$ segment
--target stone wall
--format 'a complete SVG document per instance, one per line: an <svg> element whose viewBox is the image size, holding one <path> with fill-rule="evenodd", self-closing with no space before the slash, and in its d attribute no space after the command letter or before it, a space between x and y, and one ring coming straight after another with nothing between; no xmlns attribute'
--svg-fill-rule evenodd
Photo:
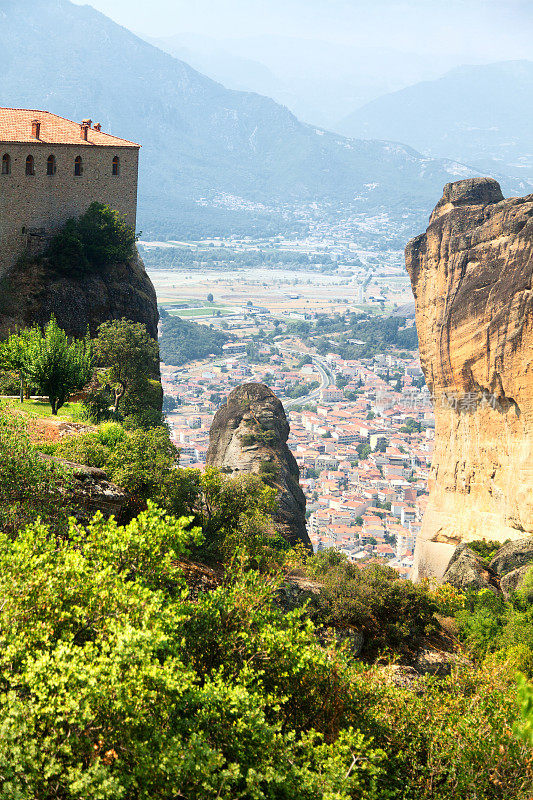
<svg viewBox="0 0 533 800"><path fill-rule="evenodd" d="M125 216L127 223L135 230L136 222L138 159L138 148L123 146L51 145L37 142L25 144L0 143L0 161L5 152L11 158L11 172L7 175L0 175L0 275L4 274L25 252L32 256L43 247L49 237L71 217L80 217L93 201L104 202ZM47 158L54 154L56 161L55 175L47 175ZM82 157L83 172L81 176L74 176L74 165L76 156ZM26 160L28 155L33 155L35 175L26 175ZM115 155L120 158L119 175L112 175L112 162Z"/></svg>

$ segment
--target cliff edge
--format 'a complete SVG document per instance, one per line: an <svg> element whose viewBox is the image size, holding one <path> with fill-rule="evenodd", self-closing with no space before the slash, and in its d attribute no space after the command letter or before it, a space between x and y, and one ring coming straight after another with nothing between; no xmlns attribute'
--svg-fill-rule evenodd
<svg viewBox="0 0 533 800"><path fill-rule="evenodd" d="M292 544L302 542L311 550L311 544L307 533L305 516L306 500L299 483L299 470L294 457L287 445L290 428L281 402L265 384L249 383L234 389L229 395L225 404L216 413L210 431L210 441L207 456L207 465L217 467L230 474L246 473L260 475L266 483L277 490L279 510L275 520L278 528L284 537Z"/></svg>
<svg viewBox="0 0 533 800"><path fill-rule="evenodd" d="M6 336L10 331L36 323L43 325L54 315L60 327L73 336L82 337L88 329L93 337L99 325L106 320L125 318L134 322L144 323L150 335L157 340L158 312L156 294L152 283L145 270L143 262L137 254L128 261L110 264L94 272L76 272L75 267L66 274L57 270L49 259L22 260L1 279L0 316L0 337Z"/></svg>
<svg viewBox="0 0 533 800"><path fill-rule="evenodd" d="M436 422L436 443L429 484L430 498L415 550L414 579L432 575L441 579L457 545L479 539L502 541L518 539L533 533L533 195L505 200L497 182L488 178L477 178L446 184L443 196L432 213L427 231L409 242L406 248L406 265L414 292L421 362L434 403Z"/></svg>

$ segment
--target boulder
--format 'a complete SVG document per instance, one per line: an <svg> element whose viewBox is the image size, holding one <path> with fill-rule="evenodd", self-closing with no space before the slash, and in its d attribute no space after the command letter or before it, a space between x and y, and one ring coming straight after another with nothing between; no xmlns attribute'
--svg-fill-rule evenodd
<svg viewBox="0 0 533 800"><path fill-rule="evenodd" d="M500 576L506 575L511 572L527 564L533 564L533 535L525 538L509 542L502 546L495 554L490 563L490 568Z"/></svg>
<svg viewBox="0 0 533 800"><path fill-rule="evenodd" d="M299 483L299 469L295 459L287 444L290 428L281 402L265 384L249 383L238 387L230 393L225 404L216 413L210 431L207 465L217 467L229 475L252 474L260 476L266 484L276 489L279 509L275 519L278 529L291 544L303 543L308 550L312 549L306 526L306 500Z"/></svg>
<svg viewBox="0 0 533 800"><path fill-rule="evenodd" d="M500 583L501 589L506 600L509 600L513 592L515 592L521 585L526 575L532 567L532 564L526 564L507 573L501 577Z"/></svg>
<svg viewBox="0 0 533 800"><path fill-rule="evenodd" d="M126 524L142 509L132 507L132 498L124 489L109 481L104 470L41 454L41 459L55 461L72 474L72 484L65 499L73 516L81 523L87 523L99 511L106 517L115 517L120 524Z"/></svg>
<svg viewBox="0 0 533 800"><path fill-rule="evenodd" d="M471 662L459 653L450 652L431 649L420 649L416 655L413 665L419 675L433 675L443 677L450 674L454 667L471 667Z"/></svg>
<svg viewBox="0 0 533 800"><path fill-rule="evenodd" d="M443 582L448 583L462 591L469 589L479 590L486 587L497 594L500 590L498 578L495 572L484 564L483 560L466 545L459 545L455 550L443 578Z"/></svg>

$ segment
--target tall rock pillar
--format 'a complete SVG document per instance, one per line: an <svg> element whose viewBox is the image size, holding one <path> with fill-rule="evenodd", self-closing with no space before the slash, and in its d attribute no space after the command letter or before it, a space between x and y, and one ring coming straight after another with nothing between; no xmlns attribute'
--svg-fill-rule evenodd
<svg viewBox="0 0 533 800"><path fill-rule="evenodd" d="M407 244L406 263L415 299L421 362L434 403L436 422L436 445L430 479L430 498L415 552L414 578L429 576L441 578L457 545L478 539L498 540L519 539L533 531L533 195L505 200L497 182L486 177L446 184L443 196L432 213L427 231Z"/></svg>

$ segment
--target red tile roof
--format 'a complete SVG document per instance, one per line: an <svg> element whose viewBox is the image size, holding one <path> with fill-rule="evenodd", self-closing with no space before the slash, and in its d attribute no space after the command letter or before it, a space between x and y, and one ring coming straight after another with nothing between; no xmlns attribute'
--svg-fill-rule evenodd
<svg viewBox="0 0 533 800"><path fill-rule="evenodd" d="M0 142L26 143L65 144L84 146L141 147L137 144L96 130L92 127L88 128L88 141L81 137L81 124L66 119L46 111L4 108L0 108ZM39 140L32 136L32 120L40 121L40 131Z"/></svg>

